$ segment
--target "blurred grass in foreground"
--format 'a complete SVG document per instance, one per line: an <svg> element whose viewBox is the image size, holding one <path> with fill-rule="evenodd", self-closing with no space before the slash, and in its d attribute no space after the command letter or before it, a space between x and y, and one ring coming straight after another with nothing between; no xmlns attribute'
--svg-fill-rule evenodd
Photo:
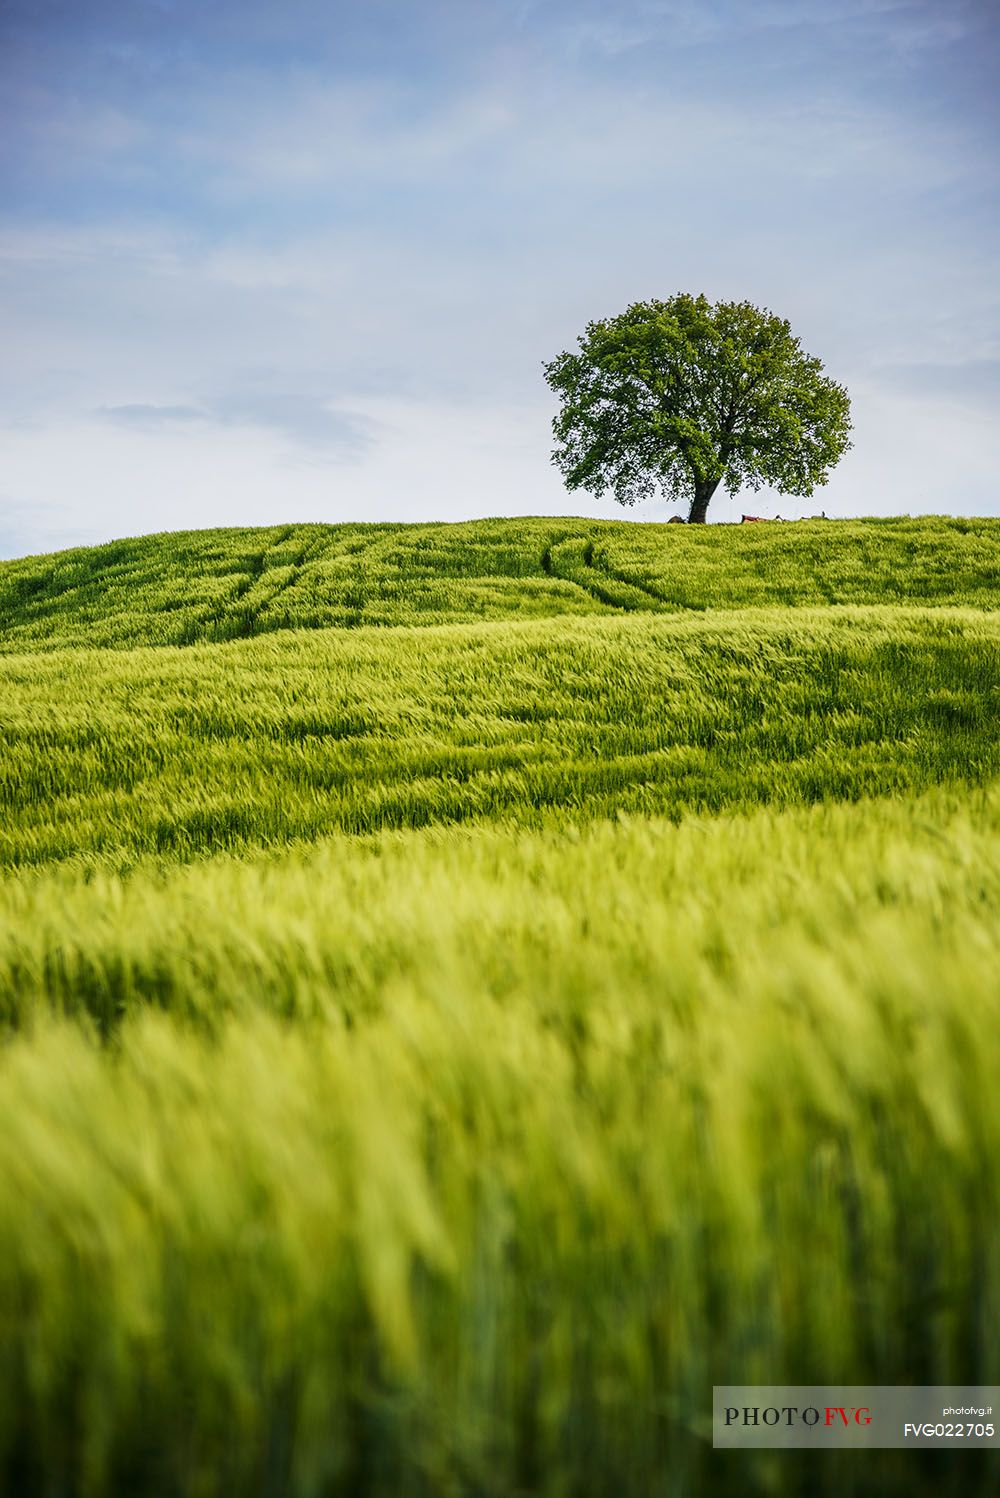
<svg viewBox="0 0 1000 1498"><path fill-rule="evenodd" d="M975 1456L712 1454L703 1435L712 1381L999 1382L1000 792L726 819L608 825L541 835L476 831L386 835L364 847L343 838L286 856L81 881L63 869L0 885L0 981L6 1021L23 1032L0 1056L0 1448L11 1492L372 1494L994 1492L998 1473Z"/></svg>

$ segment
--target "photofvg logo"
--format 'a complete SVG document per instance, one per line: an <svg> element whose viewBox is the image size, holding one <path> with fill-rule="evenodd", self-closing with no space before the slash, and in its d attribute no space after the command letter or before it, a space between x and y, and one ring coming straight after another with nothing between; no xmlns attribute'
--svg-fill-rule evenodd
<svg viewBox="0 0 1000 1498"><path fill-rule="evenodd" d="M782 1407L774 1406L745 1405L727 1407L725 1413L725 1426L740 1423L745 1426L776 1426L781 1423L791 1426L797 1421L808 1427L821 1426L827 1430L850 1426L852 1422L857 1425L870 1425L872 1421L872 1409L867 1406L826 1406L822 1409L815 1406L800 1407L788 1405Z"/></svg>
<svg viewBox="0 0 1000 1498"><path fill-rule="evenodd" d="M977 1446L997 1444L997 1426L992 1419L993 1408L1000 1408L1000 1390L986 1386L716 1386L713 1399L713 1445L722 1448L812 1448L817 1450L850 1447L884 1448L920 1445Z"/></svg>

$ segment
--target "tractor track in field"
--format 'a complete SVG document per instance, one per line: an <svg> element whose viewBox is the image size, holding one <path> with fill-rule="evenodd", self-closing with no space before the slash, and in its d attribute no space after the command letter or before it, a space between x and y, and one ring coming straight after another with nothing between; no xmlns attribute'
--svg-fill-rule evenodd
<svg viewBox="0 0 1000 1498"><path fill-rule="evenodd" d="M584 548L583 558L586 566L597 572L602 572L610 579L623 586L631 588L643 594L650 599L659 607L670 601L657 591L637 579L613 572L608 568L599 569L595 566L593 558L594 550L593 541L588 541ZM635 607L623 606L628 611L635 611Z"/></svg>
<svg viewBox="0 0 1000 1498"><path fill-rule="evenodd" d="M328 538L323 534L310 544L306 544L295 559L281 565L290 565L293 571L267 598L241 610L239 604L266 575L275 568L269 565L269 559L277 549L293 537L297 529L296 525L286 525L279 530L270 544L250 559L245 573L228 602L233 611L219 619L218 615L209 610L204 611L197 620L190 623L184 633L189 637L181 643L195 643L205 638L200 632L220 623L231 624L232 628L216 638L227 639L249 638L258 633L271 633L270 628L259 632L257 627L262 607L273 605L274 601L299 581L303 569L328 543Z"/></svg>
<svg viewBox="0 0 1000 1498"><path fill-rule="evenodd" d="M594 544L592 539L584 540L579 555L583 576L574 570L559 566L559 559L552 554L558 547L579 541L580 537L565 537L560 542L546 544L541 557L541 566L544 573L569 583L607 607L621 613L660 611L683 607L641 581L613 572L609 568L596 566L594 559ZM620 589L638 595L633 601L615 592L615 585ZM602 585L602 579L606 580L608 586Z"/></svg>

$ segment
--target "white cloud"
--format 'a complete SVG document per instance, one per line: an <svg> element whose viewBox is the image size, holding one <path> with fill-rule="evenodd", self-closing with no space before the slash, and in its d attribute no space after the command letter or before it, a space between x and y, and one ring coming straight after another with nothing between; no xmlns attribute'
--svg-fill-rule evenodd
<svg viewBox="0 0 1000 1498"><path fill-rule="evenodd" d="M1000 463L1000 441L993 412L933 392L917 396L902 394L885 385L857 383L852 390L855 419L855 450L842 464L845 483L850 478L850 514L934 513L1000 515L1000 497L995 480Z"/></svg>
<svg viewBox="0 0 1000 1498"><path fill-rule="evenodd" d="M872 89L854 89L824 67L828 43L866 70L895 67L893 48L910 62L974 23L973 10L878 0L766 0L758 6L673 0L619 7L521 2L502 47L443 60L437 85L401 67L346 78L324 65L180 65L122 102L37 93L29 137L40 164L80 193L61 224L61 201L0 231L0 335L14 355L0 384L5 489L19 516L0 537L148 528L283 518L398 518L592 507L586 496L566 496L548 462L551 407L539 365L572 342L587 320L681 288L758 302L780 312L853 394L858 442L820 501L831 513L900 508L963 509L988 506L998 440L981 418L988 363L997 359L1000 280L981 205L996 170L983 135ZM743 40L774 32L775 84L757 87L742 57ZM499 26L497 10L456 4L451 9L466 44ZM644 72L644 45L670 39ZM807 72L777 62L809 56ZM448 7L427 6L439 26Z"/></svg>

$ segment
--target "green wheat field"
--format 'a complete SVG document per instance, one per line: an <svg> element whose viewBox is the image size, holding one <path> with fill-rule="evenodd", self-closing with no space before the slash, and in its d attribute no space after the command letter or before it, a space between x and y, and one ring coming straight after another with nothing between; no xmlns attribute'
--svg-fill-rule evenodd
<svg viewBox="0 0 1000 1498"><path fill-rule="evenodd" d="M0 564L0 1489L19 1498L752 1498L756 1495L988 1495L1000 1487L995 1453L712 1452L712 1383L1000 1384L1000 521L932 519L689 528L566 519L431 525L307 525L163 535Z"/></svg>

